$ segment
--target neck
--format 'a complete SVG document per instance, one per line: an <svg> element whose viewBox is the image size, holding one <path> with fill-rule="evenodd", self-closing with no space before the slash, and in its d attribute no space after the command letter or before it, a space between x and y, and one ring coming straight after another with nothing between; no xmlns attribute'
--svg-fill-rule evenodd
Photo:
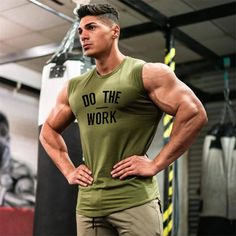
<svg viewBox="0 0 236 236"><path fill-rule="evenodd" d="M111 72L122 62L125 57L119 50L114 50L116 51L109 51L111 52L107 55L101 56L100 58L96 58L96 69L99 75L105 75Z"/></svg>

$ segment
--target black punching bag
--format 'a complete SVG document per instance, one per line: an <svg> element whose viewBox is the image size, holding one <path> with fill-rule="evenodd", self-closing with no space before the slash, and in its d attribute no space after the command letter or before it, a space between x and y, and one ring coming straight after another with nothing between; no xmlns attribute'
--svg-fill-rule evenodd
<svg viewBox="0 0 236 236"><path fill-rule="evenodd" d="M66 179L57 168L45 151L40 142L39 141L38 158L38 176L35 213L34 226L34 236L54 236L61 235L65 236L76 235L76 218L75 213L78 189L78 185L69 185ZM66 61L64 64L58 67L55 63L51 63L45 66L43 72L39 111L39 132L52 107L54 106L57 95L67 80L72 77L80 74L80 70L82 62L80 61ZM78 125L74 121L62 134L62 135L67 145L70 157L75 166L81 165L82 160L82 153L80 141L80 137ZM56 74L52 75L52 74L54 69Z"/></svg>

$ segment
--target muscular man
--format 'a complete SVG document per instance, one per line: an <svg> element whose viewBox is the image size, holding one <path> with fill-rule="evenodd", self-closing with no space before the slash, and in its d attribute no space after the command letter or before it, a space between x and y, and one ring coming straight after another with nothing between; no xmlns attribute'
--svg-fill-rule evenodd
<svg viewBox="0 0 236 236"><path fill-rule="evenodd" d="M169 67L161 63L148 63L122 54L117 46L120 33L117 10L106 4L96 5L83 5L77 12L80 19L80 25L78 30L84 55L95 58L96 67L90 71L69 81L59 95L55 106L44 124L40 135L40 139L46 151L71 185L77 183L80 187L77 206L77 231L79 236L101 235L147 236L162 235L162 223L160 210L158 205L159 195L155 175L165 168L183 154L190 146L207 120L206 113L201 103L191 90L175 76ZM77 167L71 162L66 145L61 135L63 131L75 118L78 120L85 163ZM163 112L167 113L175 117L169 143L151 160L145 155L150 145Z"/></svg>

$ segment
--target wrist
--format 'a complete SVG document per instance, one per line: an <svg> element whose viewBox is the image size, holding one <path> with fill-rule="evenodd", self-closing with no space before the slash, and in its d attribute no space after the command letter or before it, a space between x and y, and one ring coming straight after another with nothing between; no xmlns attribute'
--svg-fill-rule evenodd
<svg viewBox="0 0 236 236"><path fill-rule="evenodd" d="M157 174L162 170L164 169L163 166L160 161L160 157L157 156L154 160L153 158L153 163L155 174Z"/></svg>
<svg viewBox="0 0 236 236"><path fill-rule="evenodd" d="M73 168L67 168L69 169L65 170L63 174L67 180L69 180L71 176L75 169L75 167L71 167Z"/></svg>

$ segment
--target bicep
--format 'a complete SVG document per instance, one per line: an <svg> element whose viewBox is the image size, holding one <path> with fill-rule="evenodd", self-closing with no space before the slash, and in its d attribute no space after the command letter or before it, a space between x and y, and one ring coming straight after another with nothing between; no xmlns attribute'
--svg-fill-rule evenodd
<svg viewBox="0 0 236 236"><path fill-rule="evenodd" d="M70 107L67 94L67 83L58 95L55 106L54 106L45 122L50 128L59 133L61 133L69 124L75 120L75 117Z"/></svg>
<svg viewBox="0 0 236 236"><path fill-rule="evenodd" d="M191 109L199 103L197 98L189 87L179 80L169 67L163 64L148 64L143 70L143 76L144 86L148 93L151 100L164 112L174 116L177 112L180 106L186 106L186 110L191 107Z"/></svg>

